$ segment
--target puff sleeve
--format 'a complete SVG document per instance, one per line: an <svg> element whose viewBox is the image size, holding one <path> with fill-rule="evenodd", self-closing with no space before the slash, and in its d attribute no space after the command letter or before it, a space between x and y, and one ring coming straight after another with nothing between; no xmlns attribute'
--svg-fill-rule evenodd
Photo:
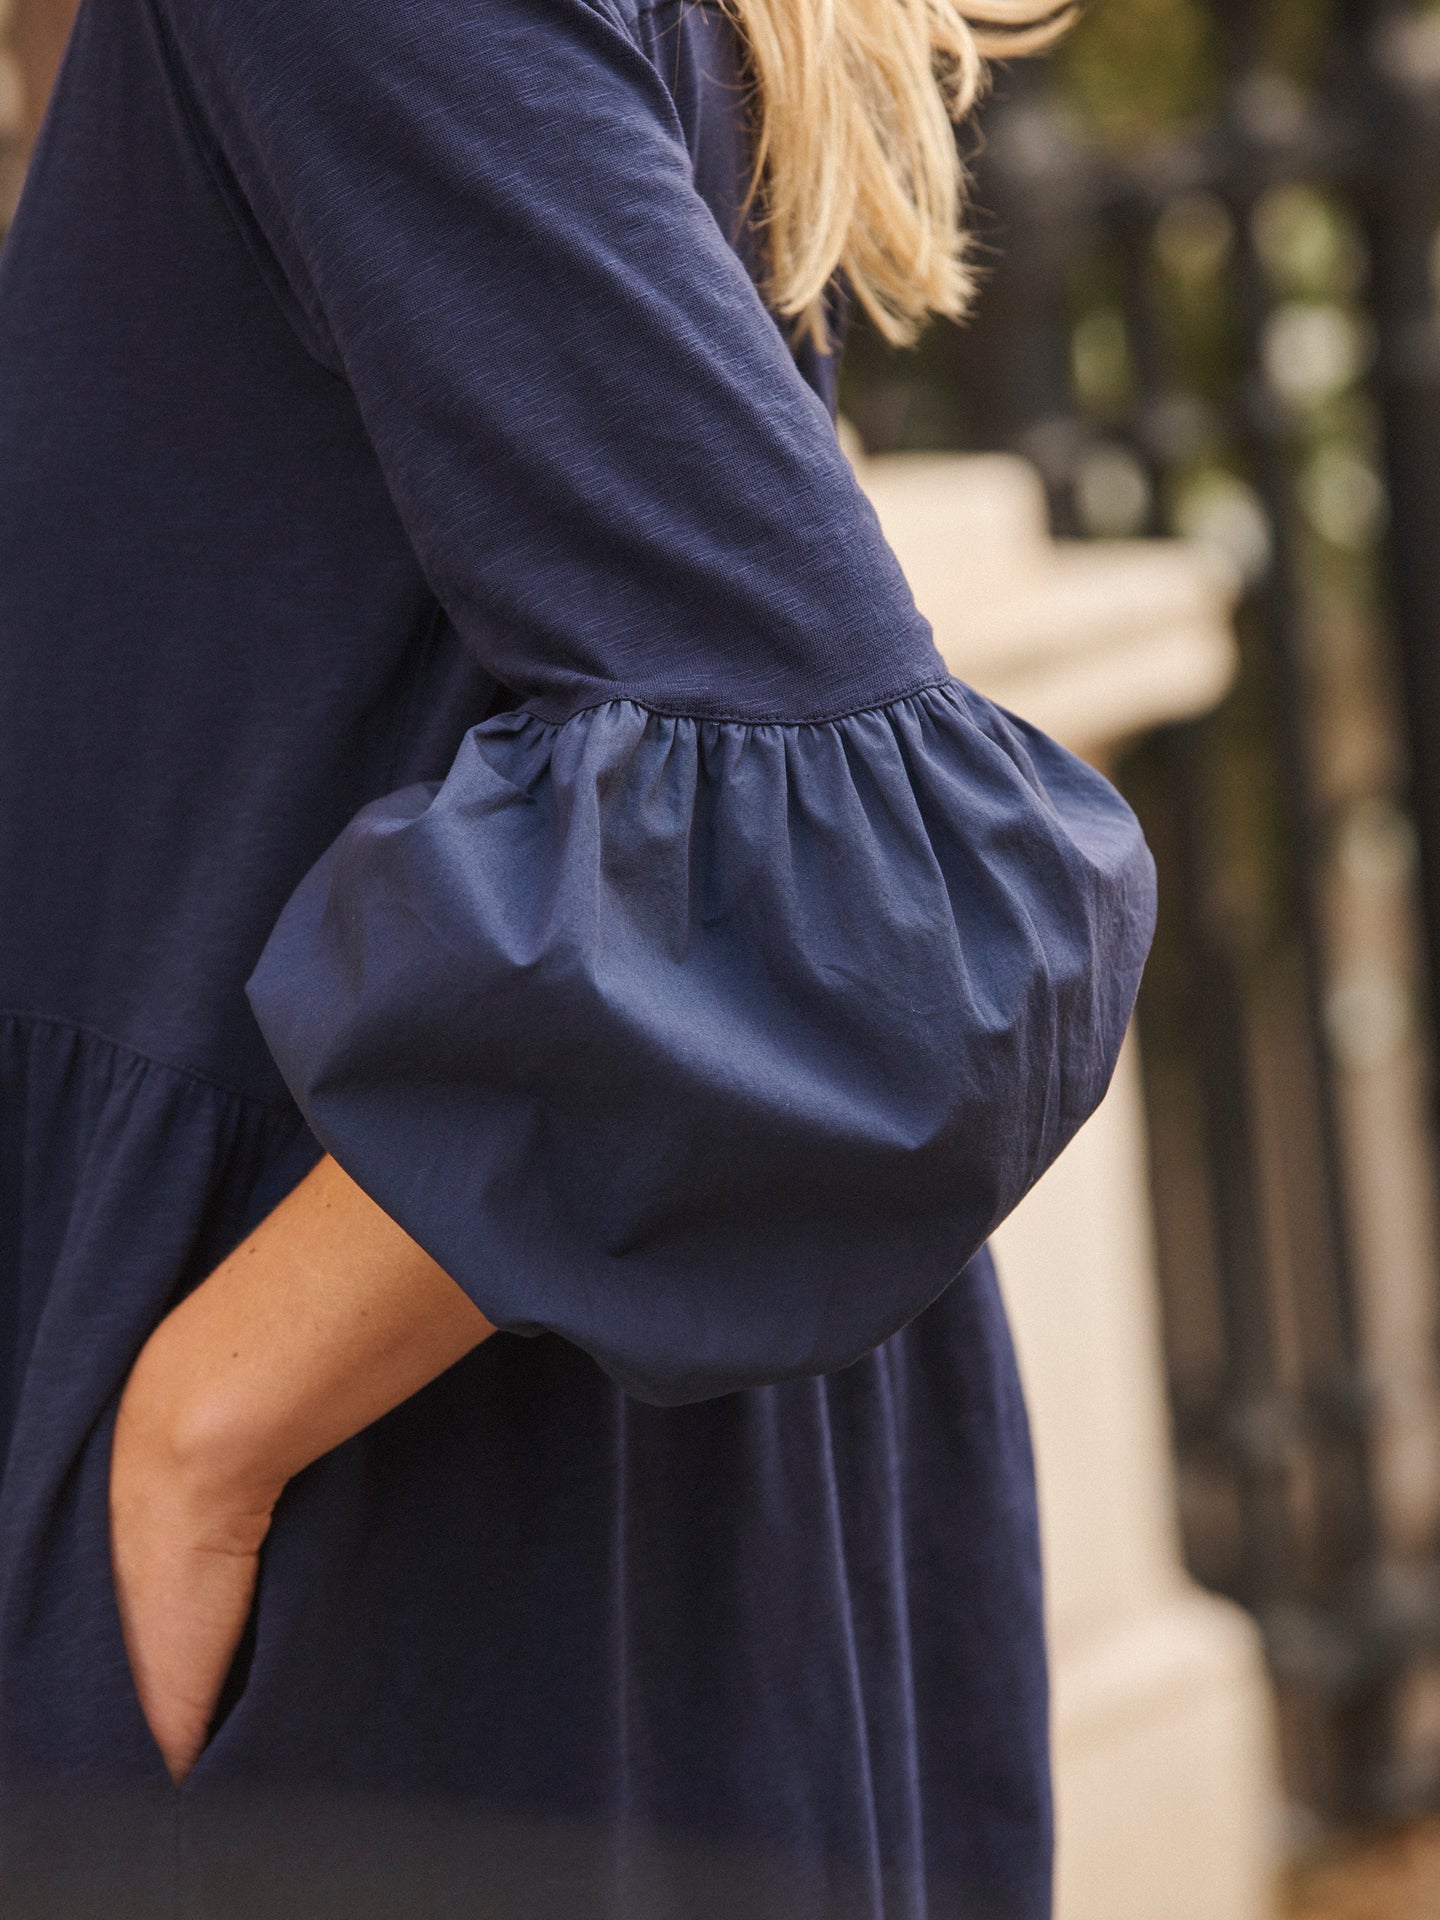
<svg viewBox="0 0 1440 1920"><path fill-rule="evenodd" d="M641 1397L668 1404L845 1365L896 1330L942 1290L1096 1106L1112 1073L1152 929L1154 873L1132 814L1098 774L948 676L815 396L699 193L674 108L617 0L155 0L214 149L269 249L312 351L349 385L420 565L457 629L518 704L470 732L445 780L384 796L353 819L283 909L248 987L267 1042L318 1139L505 1329L559 1332Z"/></svg>

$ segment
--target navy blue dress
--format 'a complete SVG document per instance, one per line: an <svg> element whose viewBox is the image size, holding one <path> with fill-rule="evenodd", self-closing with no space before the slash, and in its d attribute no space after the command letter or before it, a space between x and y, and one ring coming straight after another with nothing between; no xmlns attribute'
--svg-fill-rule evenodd
<svg viewBox="0 0 1440 1920"><path fill-rule="evenodd" d="M1120 1045L1152 924L1152 870L1132 815L1097 774L948 676L833 435L830 362L791 348L754 290L754 236L738 230L745 101L734 39L717 9L621 0L84 0L0 272L0 1420L0 1911L11 1916L425 1916L427 1920L1043 1920L1050 1899L1046 1705L1032 1475L1022 1401L985 1239L1098 1102ZM309 1168L324 1147L430 1251L503 1331L431 1387L291 1484L265 1548L256 1608L208 1748L182 1790L170 1788L128 1677L108 1560L104 1493L116 1395L148 1331Z"/></svg>

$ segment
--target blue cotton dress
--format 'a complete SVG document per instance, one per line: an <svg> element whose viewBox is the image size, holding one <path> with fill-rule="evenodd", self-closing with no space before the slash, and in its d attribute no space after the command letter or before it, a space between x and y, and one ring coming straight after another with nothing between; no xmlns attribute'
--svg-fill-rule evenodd
<svg viewBox="0 0 1440 1920"><path fill-rule="evenodd" d="M0 271L0 1424L0 1912L68 1919L1043 1920L1050 1899L1046 1703L1032 1473L1023 1406L985 1239L1095 1106L1113 1069L1152 925L1152 870L1132 815L1096 773L949 677L834 437L832 362L791 348L756 293L742 209L745 89L732 31L714 7L624 0L84 0ZM128 1676L108 1560L105 1493L115 1398L147 1333L310 1167L324 1147L430 1252L503 1331L424 1392L292 1483L265 1548L255 1611L208 1748L182 1790L171 1789Z"/></svg>

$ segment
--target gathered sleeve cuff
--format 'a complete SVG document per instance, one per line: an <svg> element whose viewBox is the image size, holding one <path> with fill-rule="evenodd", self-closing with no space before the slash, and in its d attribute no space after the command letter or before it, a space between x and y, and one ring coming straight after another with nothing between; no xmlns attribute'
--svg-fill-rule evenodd
<svg viewBox="0 0 1440 1920"><path fill-rule="evenodd" d="M444 783L406 789L363 810L299 888L277 925L248 989L268 1042L319 1140L503 1329L564 1335L638 1396L666 1404L845 1366L901 1326L944 1288L1100 1101L1124 1034L1153 921L1153 869L1132 814L1102 778L1057 745L950 680L878 707L804 724L695 720L619 698L556 725L516 711L473 729Z"/></svg>

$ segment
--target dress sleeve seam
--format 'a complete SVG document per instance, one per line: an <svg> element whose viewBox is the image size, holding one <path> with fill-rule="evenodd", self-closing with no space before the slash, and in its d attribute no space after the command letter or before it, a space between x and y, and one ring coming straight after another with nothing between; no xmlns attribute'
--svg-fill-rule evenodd
<svg viewBox="0 0 1440 1920"><path fill-rule="evenodd" d="M556 720L523 705L507 711L556 732L581 716L608 707L630 705L656 717L688 721L694 723L750 727L775 726L793 728L834 724L870 713L885 711L927 692L945 690L959 684L952 674L934 675L889 694L837 709L829 708L812 713L776 712L700 712L622 692L599 697Z"/></svg>

